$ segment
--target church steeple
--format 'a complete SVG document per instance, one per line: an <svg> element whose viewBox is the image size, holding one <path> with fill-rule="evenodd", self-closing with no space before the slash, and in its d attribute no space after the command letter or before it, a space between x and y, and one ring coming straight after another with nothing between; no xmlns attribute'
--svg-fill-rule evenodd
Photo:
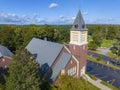
<svg viewBox="0 0 120 90"><path fill-rule="evenodd" d="M75 20L71 29L71 30L75 31L73 30L82 31L82 30L85 31L87 30L84 20L80 11L81 10L79 10Z"/></svg>
<svg viewBox="0 0 120 90"><path fill-rule="evenodd" d="M70 31L70 50L73 55L76 56L79 61L79 69L80 73L79 71L79 76L81 76L85 74L86 63L87 57L87 35L88 31L87 30L89 29L87 29L81 13L80 10L79 11L76 18Z"/></svg>
<svg viewBox="0 0 120 90"><path fill-rule="evenodd" d="M87 44L87 30L89 29L87 29L84 21L81 13L80 10L79 10L75 20L71 29L70 34L70 44L78 45L82 45Z"/></svg>

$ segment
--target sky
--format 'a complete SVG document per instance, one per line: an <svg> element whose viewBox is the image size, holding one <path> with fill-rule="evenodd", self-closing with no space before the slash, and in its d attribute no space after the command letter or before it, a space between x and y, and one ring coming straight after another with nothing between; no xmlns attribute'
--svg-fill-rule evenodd
<svg viewBox="0 0 120 90"><path fill-rule="evenodd" d="M120 0L0 0L0 24L18 24L22 25L27 24L39 24L37 25L44 24L72 24L77 14L79 9L80 9L86 24L120 24Z"/></svg>

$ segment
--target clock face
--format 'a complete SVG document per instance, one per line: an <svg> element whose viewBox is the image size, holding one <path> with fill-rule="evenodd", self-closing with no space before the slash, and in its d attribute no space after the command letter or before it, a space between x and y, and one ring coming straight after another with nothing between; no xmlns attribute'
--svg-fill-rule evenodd
<svg viewBox="0 0 120 90"><path fill-rule="evenodd" d="M74 27L77 28L78 28L78 24L75 24Z"/></svg>

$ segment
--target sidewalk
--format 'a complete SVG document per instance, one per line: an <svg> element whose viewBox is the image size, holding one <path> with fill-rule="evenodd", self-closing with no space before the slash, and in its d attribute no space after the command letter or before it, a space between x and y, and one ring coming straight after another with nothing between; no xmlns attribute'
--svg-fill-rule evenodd
<svg viewBox="0 0 120 90"><path fill-rule="evenodd" d="M102 90L112 90L112 89L100 83L102 81L100 79L96 80L91 79L88 75L85 75L83 78L95 86L101 89ZM86 78L85 79L85 77L86 77Z"/></svg>

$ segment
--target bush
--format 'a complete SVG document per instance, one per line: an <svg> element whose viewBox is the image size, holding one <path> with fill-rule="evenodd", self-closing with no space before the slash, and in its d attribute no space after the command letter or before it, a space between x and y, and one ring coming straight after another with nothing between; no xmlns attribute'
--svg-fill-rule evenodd
<svg viewBox="0 0 120 90"><path fill-rule="evenodd" d="M100 61L101 60L103 56L102 55L98 55L97 60Z"/></svg>

